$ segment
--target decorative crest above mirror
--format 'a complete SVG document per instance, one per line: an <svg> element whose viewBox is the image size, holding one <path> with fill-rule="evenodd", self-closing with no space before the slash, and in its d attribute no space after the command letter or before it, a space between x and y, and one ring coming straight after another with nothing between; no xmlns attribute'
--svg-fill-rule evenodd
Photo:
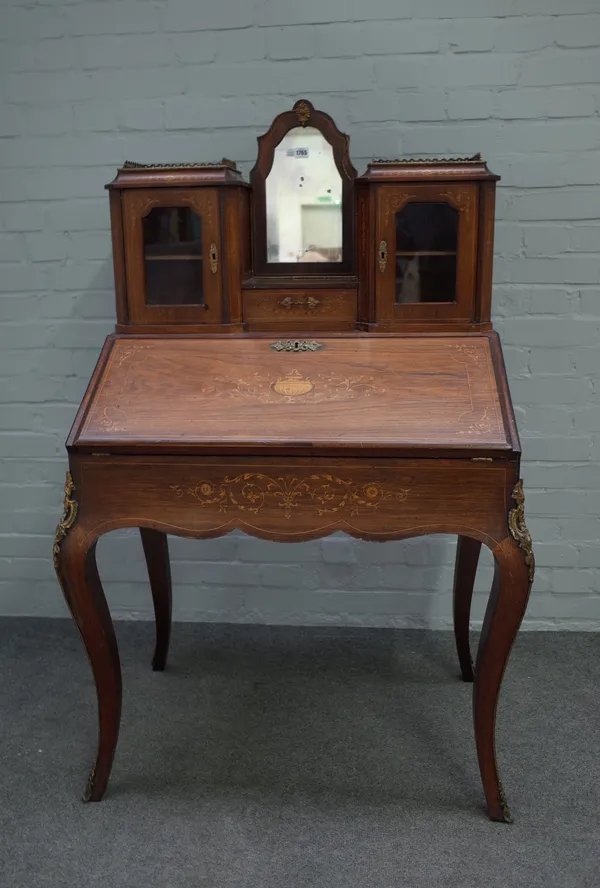
<svg viewBox="0 0 600 888"><path fill-rule="evenodd" d="M300 99L292 108L276 117L267 133L258 138L259 150L257 162L250 175L253 192L253 229L254 273L257 278L266 277L291 278L334 277L354 274L354 240L355 226L354 181L356 174L349 157L349 137L338 130L331 116L315 109L308 100Z"/></svg>

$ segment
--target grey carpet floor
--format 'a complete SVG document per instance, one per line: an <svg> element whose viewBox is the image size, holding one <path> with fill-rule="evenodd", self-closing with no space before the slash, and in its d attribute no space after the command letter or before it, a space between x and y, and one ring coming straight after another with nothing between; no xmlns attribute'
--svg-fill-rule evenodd
<svg viewBox="0 0 600 888"><path fill-rule="evenodd" d="M485 816L471 728L470 687L460 682L451 634L398 631L175 625L168 672L150 671L153 630L151 624L118 624L125 688L122 730L109 789L103 803L83 805L80 798L95 745L96 711L90 672L78 635L70 621L4 619L0 621L0 881L1 888L143 888L414 888L538 888L598 888L600 884L600 635L523 633L518 639L506 677L498 721L498 754L515 822L512 826L490 823Z"/></svg>

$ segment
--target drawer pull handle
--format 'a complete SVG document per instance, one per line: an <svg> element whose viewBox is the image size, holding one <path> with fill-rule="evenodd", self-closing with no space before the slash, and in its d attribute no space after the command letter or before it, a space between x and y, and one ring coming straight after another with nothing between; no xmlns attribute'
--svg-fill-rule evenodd
<svg viewBox="0 0 600 888"><path fill-rule="evenodd" d="M216 274L218 269L218 252L217 247L215 243L211 243L210 247L209 256L210 269L213 274Z"/></svg>
<svg viewBox="0 0 600 888"><path fill-rule="evenodd" d="M312 310L320 304L319 300L311 296L306 300L295 300L290 296L286 296L279 304L285 308L290 309L294 306L304 307Z"/></svg>
<svg viewBox="0 0 600 888"><path fill-rule="evenodd" d="M378 253L378 261L380 272L384 273L386 268L388 251L387 243L384 239L380 243Z"/></svg>

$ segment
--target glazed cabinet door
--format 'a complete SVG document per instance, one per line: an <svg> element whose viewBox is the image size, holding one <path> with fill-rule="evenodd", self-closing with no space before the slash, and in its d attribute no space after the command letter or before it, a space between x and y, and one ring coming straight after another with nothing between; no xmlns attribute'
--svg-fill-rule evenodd
<svg viewBox="0 0 600 888"><path fill-rule="evenodd" d="M427 320L468 321L472 315L476 285L478 193L476 184L447 184L385 185L378 188L375 264L376 315L378 323Z"/></svg>
<svg viewBox="0 0 600 888"><path fill-rule="evenodd" d="M218 191L213 188L126 190L123 200L124 232L127 290L130 318L133 323L148 324L178 323L217 324L222 320L222 278Z"/></svg>

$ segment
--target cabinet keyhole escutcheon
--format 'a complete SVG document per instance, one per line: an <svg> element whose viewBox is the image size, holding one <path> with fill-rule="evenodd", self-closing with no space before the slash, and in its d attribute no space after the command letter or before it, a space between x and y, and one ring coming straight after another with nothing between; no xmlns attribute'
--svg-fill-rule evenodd
<svg viewBox="0 0 600 888"><path fill-rule="evenodd" d="M380 243L378 251L378 261L380 272L382 273L386 270L388 251L387 242L383 239Z"/></svg>
<svg viewBox="0 0 600 888"><path fill-rule="evenodd" d="M218 252L216 244L212 243L210 247L209 256L210 269L213 274L216 274L218 269Z"/></svg>

